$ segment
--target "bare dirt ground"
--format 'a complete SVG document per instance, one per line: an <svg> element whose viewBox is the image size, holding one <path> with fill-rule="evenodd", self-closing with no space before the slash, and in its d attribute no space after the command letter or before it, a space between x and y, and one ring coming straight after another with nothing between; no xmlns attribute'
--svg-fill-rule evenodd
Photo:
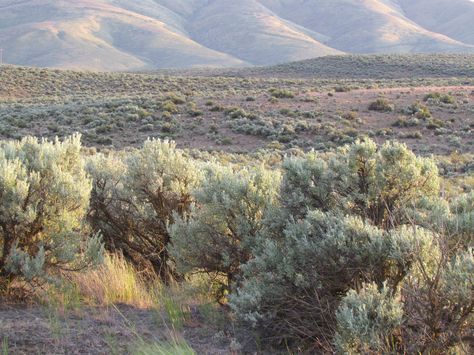
<svg viewBox="0 0 474 355"><path fill-rule="evenodd" d="M165 343L170 340L172 332L164 323L162 315L155 311L139 309L128 306L121 306L109 308L89 307L66 311L56 310L36 306L32 307L2 305L0 309L0 341L3 347L8 349L8 354L51 354L126 354L133 353L141 343ZM213 354L218 355L230 353L230 335L224 330L218 330L209 325L205 325L199 313L195 313L187 321L179 333L198 354Z"/></svg>

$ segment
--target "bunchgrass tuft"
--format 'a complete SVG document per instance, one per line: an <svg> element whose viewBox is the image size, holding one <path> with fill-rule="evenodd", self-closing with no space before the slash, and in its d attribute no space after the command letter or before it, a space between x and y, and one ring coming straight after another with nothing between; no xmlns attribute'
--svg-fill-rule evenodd
<svg viewBox="0 0 474 355"><path fill-rule="evenodd" d="M84 300L90 303L102 305L121 304L126 304L141 308L150 308L155 307L161 291L162 286L159 281L153 281L145 280L121 255L107 255L103 265L86 273L73 275L72 280L78 289Z"/></svg>

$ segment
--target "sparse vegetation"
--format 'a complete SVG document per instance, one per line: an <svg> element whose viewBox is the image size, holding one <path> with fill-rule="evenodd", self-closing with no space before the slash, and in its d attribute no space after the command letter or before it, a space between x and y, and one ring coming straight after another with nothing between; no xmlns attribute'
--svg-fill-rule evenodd
<svg viewBox="0 0 474 355"><path fill-rule="evenodd" d="M82 132L84 145L100 148L139 147L147 138L174 139L180 147L228 151L234 153L248 152L263 149L274 140L284 144L284 150L296 148L326 150L352 142L356 138L376 132L386 132L387 126L381 124L392 117L399 118L400 113L407 116L421 117L421 126L427 126L426 120L432 117L447 122L456 121L449 125L450 133L438 131L436 140L426 133L416 142L404 131L414 126L393 126L391 134L377 134L381 137L398 137L418 153L427 154L423 150L428 144L433 152L449 154L452 145L449 140L458 139L461 147L467 150L473 145L465 128L470 126L472 102L469 89L442 90L443 85L453 87L470 83L467 78L409 79L390 80L354 79L350 75L344 79L302 79L280 78L276 80L265 73L245 78L227 73L225 77L219 77L220 71L190 72L189 76L164 76L164 72L141 74L113 73L90 73L23 68L5 66L0 69L0 137L13 140L31 134L52 139L56 136L65 137L78 132ZM432 98L423 101L428 94L421 86L433 86L440 87L431 96L436 97L446 95L456 100L454 104L435 103ZM379 99L386 100L376 111L365 114L368 106ZM333 95L335 88L351 88L343 95ZM387 65L388 58L380 62L380 66ZM272 93L286 98L273 98ZM355 62L365 59L356 57Z"/></svg>

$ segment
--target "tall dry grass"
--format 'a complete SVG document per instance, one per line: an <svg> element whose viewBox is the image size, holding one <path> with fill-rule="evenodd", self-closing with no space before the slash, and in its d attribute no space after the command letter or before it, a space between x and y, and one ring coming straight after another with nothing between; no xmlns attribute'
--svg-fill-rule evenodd
<svg viewBox="0 0 474 355"><path fill-rule="evenodd" d="M103 265L93 270L90 270L84 273L77 273L70 276L71 281L73 282L84 301L95 304L101 305L124 304L130 305L141 308L150 308L156 306L162 290L162 284L157 280L154 281L146 280L134 269L132 265L125 260L123 256L111 254L106 256Z"/></svg>

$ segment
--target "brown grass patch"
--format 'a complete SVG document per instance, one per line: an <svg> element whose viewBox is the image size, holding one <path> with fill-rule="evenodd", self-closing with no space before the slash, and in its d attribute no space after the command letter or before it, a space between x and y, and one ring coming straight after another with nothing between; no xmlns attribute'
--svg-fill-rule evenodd
<svg viewBox="0 0 474 355"><path fill-rule="evenodd" d="M140 308L150 308L156 306L162 289L161 283L157 280L153 281L147 280L143 277L120 255L106 255L105 260L103 265L95 269L82 273L71 275L71 279L80 294L85 301L100 305L123 304L131 305Z"/></svg>

